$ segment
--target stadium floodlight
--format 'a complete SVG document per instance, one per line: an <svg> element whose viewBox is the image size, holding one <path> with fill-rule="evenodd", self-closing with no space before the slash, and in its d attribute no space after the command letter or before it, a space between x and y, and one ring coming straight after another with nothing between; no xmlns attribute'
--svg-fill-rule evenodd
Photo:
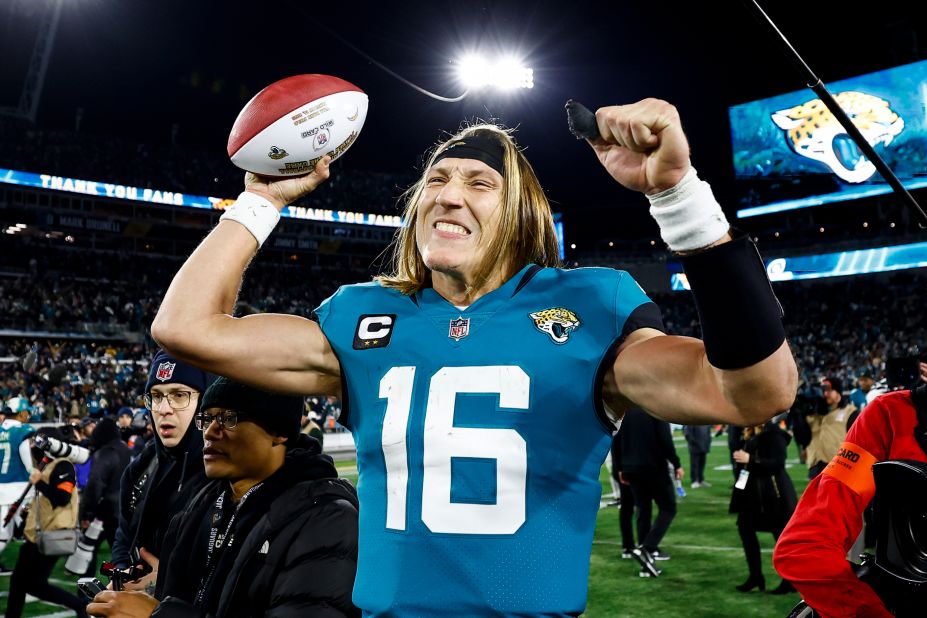
<svg viewBox="0 0 927 618"><path fill-rule="evenodd" d="M502 90L510 90L518 88L531 89L534 85L533 69L526 67L517 58L510 56L502 57L492 61L482 56L471 54L463 57L458 63L458 77L468 91L491 87Z"/></svg>

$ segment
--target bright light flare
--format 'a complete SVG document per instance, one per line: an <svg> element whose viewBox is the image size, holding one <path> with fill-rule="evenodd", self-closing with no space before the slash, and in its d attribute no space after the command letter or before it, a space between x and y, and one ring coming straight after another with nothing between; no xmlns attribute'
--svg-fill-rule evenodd
<svg viewBox="0 0 927 618"><path fill-rule="evenodd" d="M458 77L468 90L475 90L487 87L492 87L503 90L510 90L518 88L534 88L533 69L524 66L518 59L511 57L502 57L491 61L481 56L475 55L467 55L458 64Z"/></svg>

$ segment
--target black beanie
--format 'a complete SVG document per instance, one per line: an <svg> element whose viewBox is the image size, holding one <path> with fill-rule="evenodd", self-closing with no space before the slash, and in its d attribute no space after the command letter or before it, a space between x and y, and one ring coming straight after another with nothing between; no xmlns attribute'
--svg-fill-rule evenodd
<svg viewBox="0 0 927 618"><path fill-rule="evenodd" d="M144 393L149 393L154 384L176 383L183 384L202 394L208 381L206 372L178 360L164 350L159 350L152 360Z"/></svg>
<svg viewBox="0 0 927 618"><path fill-rule="evenodd" d="M210 408L224 408L239 411L247 418L282 437L295 438L299 433L304 397L278 394L264 391L241 384L221 376L208 388L202 397L200 409L205 411Z"/></svg>

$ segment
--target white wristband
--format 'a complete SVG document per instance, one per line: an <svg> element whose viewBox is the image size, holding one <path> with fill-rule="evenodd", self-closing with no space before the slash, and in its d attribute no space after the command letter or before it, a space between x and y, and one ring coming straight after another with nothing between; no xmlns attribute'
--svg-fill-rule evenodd
<svg viewBox="0 0 927 618"><path fill-rule="evenodd" d="M270 201L259 195L246 191L241 193L235 203L225 211L220 220L232 220L244 226L256 239L260 248L274 229L280 218L280 213Z"/></svg>
<svg viewBox="0 0 927 618"><path fill-rule="evenodd" d="M659 225L662 239L672 251L681 252L696 250L709 246L723 237L729 231L730 226L708 183L699 179L694 168L690 167L683 179L674 187L649 197L651 206L650 213Z"/></svg>

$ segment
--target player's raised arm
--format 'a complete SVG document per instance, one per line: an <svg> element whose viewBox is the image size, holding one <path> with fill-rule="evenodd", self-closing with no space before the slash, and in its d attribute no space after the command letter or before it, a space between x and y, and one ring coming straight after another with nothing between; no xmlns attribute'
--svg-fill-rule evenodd
<svg viewBox="0 0 927 618"><path fill-rule="evenodd" d="M280 210L287 204L313 190L329 176L328 158L324 158L309 175L275 181L249 173L245 177L246 189L175 275L152 325L152 336L162 346L180 359L231 379L267 389L298 394L317 393L340 394L340 366L326 338L316 323L298 316L277 314L261 314L238 318L231 317L246 267L278 221Z"/></svg>
<svg viewBox="0 0 927 618"><path fill-rule="evenodd" d="M742 425L758 425L790 407L797 388L797 369L787 343L781 320L781 311L756 248L745 234L733 233L708 184L698 178L690 163L688 145L676 108L664 101L649 99L630 105L601 108L595 113L599 137L589 142L605 169L623 186L646 194L668 248L680 254L699 312L704 340L665 335L653 329L640 329L630 334L622 344L612 370L606 373L604 384L605 402L619 415L632 404L664 419L687 424L718 421Z"/></svg>

